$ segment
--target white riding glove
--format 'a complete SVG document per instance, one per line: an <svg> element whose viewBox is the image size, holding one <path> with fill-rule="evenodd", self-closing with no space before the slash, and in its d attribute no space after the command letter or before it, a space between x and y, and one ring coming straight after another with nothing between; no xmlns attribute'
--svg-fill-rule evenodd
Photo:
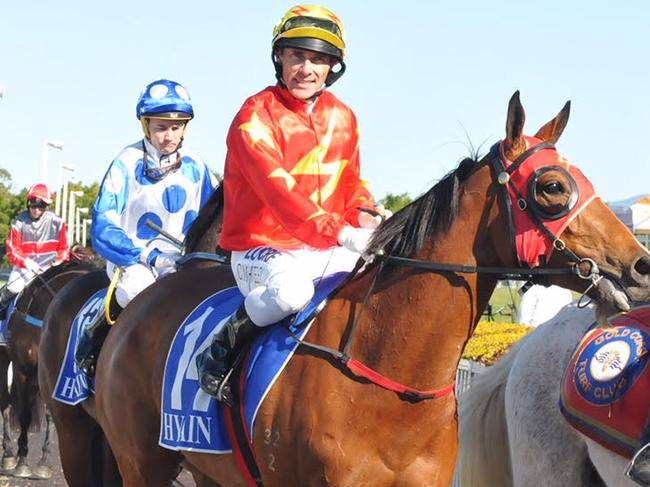
<svg viewBox="0 0 650 487"><path fill-rule="evenodd" d="M29 271L36 274L43 272L41 267L37 262L32 259L28 258L25 258L24 261L25 268Z"/></svg>
<svg viewBox="0 0 650 487"><path fill-rule="evenodd" d="M153 267L160 273L169 269L174 269L178 260L182 257L182 253L173 251L171 252L162 252L155 257L153 261Z"/></svg>
<svg viewBox="0 0 650 487"><path fill-rule="evenodd" d="M338 243L342 246L352 251L360 254L364 253L373 234L373 229L365 228L357 228L350 226L344 226L338 235Z"/></svg>

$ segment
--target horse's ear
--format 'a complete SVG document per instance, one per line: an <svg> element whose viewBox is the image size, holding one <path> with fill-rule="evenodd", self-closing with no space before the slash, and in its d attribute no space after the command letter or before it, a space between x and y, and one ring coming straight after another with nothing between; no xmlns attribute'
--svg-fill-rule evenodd
<svg viewBox="0 0 650 487"><path fill-rule="evenodd" d="M525 113L519 97L518 89L512 96L509 102L506 126L506 137L504 141L504 150L509 159L513 160L519 154L514 154L513 151L525 150L525 144L522 138L523 129L525 120Z"/></svg>
<svg viewBox="0 0 650 487"><path fill-rule="evenodd" d="M539 130L535 136L540 139L555 144L562 134L567 124L570 112L570 101L567 101L562 109L555 118L554 118L542 127Z"/></svg>

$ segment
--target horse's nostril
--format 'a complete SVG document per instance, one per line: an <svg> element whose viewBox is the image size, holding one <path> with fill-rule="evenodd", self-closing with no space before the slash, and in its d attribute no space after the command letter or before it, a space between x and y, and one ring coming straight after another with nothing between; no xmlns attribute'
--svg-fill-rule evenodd
<svg viewBox="0 0 650 487"><path fill-rule="evenodd" d="M634 266L634 270L640 274L642 275L646 275L650 274L650 256L644 256L640 258L639 258L635 264Z"/></svg>

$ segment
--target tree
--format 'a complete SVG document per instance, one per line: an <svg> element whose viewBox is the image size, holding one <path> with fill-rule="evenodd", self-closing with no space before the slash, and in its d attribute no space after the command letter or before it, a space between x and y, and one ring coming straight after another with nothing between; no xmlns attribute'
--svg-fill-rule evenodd
<svg viewBox="0 0 650 487"><path fill-rule="evenodd" d="M412 202L412 199L407 192L400 195L394 195L390 193L383 198L380 202L386 208L390 210L394 213L398 211Z"/></svg>
<svg viewBox="0 0 650 487"><path fill-rule="evenodd" d="M11 175L9 171L0 167L0 242L3 246L9 231L11 222L17 214L25 209L25 199L27 190L25 188L17 194L13 194L11 190ZM3 251L0 261L2 265L6 265L6 257Z"/></svg>

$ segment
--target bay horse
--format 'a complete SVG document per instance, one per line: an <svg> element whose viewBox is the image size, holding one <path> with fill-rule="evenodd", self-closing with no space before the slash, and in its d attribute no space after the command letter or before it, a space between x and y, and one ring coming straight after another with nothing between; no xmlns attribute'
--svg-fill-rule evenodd
<svg viewBox="0 0 650 487"><path fill-rule="evenodd" d="M95 419L95 400L92 396L74 407L55 400L52 396L66 349L72 322L80 309L95 292L108 286L109 282L105 269L101 269L73 280L56 295L46 314L40 344L39 384L44 400L50 411L58 434L60 458L65 478L70 487L109 487L123 485L113 456ZM214 216L219 213L216 208L222 204L223 194L219 186L202 208L188 231L184 245L185 253L214 253L221 227L221 219ZM195 260L187 264L188 268L216 265L213 261ZM196 473L195 480L198 487L210 487L214 484Z"/></svg>
<svg viewBox="0 0 650 487"><path fill-rule="evenodd" d="M561 382L574 350L595 319L594 309L580 309L574 304L567 306L553 318L522 339L502 360L476 377L469 391L462 398L460 412L460 444L459 467L462 487L490 487L494 485L521 487L540 485L547 487L593 487L597 486L620 487L639 487L624 475L628 460L604 447L571 427L559 409Z"/></svg>
<svg viewBox="0 0 650 487"><path fill-rule="evenodd" d="M37 430L41 425L43 406L39 393L37 373L38 359L38 351L42 322L47 309L55 293L71 280L97 267L94 254L81 246L76 246L72 249L70 261L58 266L51 267L31 281L25 288L17 299L14 310L8 325L8 336L6 352L6 359L0 360L0 376L4 382L0 386L0 405L11 405L10 409L3 408L3 445L2 468L6 470L13 470L12 474L16 477L29 477L33 474L40 478L48 478L52 475L48 465L50 420L49 413L45 410L46 429L44 443L42 447L42 456L33 472L27 463L28 447L28 432L32 429ZM18 440L18 456L14 457L11 445L10 424L19 426L20 434ZM11 389L6 388L7 360L12 364L12 382Z"/></svg>
<svg viewBox="0 0 650 487"><path fill-rule="evenodd" d="M515 273L528 276L549 270L548 280L596 296L606 309L628 308L628 298L642 299L650 295L650 256L599 198L581 173L558 154L553 147L565 127L569 112L569 103L533 137L523 136L524 112L517 91L509 102L505 139L478 162L468 158L423 195L379 226L368 250L374 258L360 274L335 291L303 339L353 358L341 361L302 344L266 396L257 413L250 438L265 487L358 486L448 486L452 480L457 447L456 401L452 389L463 346L471 335L501 275ZM110 333L97 365L96 414L118 463L125 487L169 485L181 459L179 453L158 447L161 419L161 393L165 362L172 339L185 318L206 296L234 284L230 268L221 266L176 273L141 293L121 315L118 326ZM222 487L247 485L232 455L181 451L183 459ZM528 269L521 261L531 262L526 252L543 244L548 269ZM541 236L520 249L522 226ZM510 193L519 192L515 208L508 204Z"/></svg>

